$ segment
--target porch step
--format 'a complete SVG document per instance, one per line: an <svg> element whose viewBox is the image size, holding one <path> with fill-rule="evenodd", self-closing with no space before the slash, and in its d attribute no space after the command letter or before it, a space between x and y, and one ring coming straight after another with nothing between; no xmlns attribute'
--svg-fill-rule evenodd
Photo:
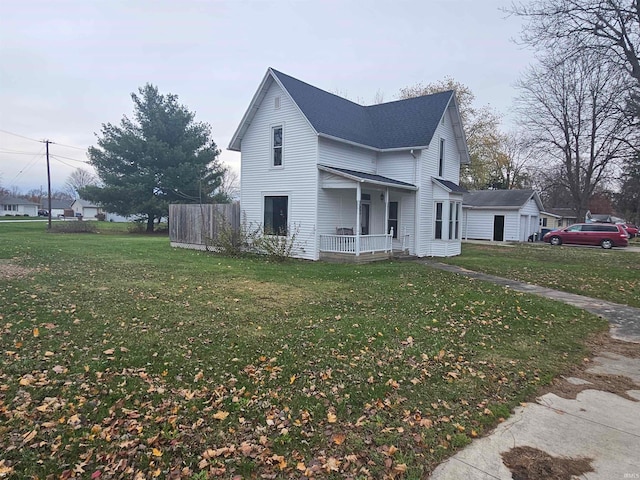
<svg viewBox="0 0 640 480"><path fill-rule="evenodd" d="M409 261L410 260L414 260L418 259L418 257L410 254L405 251L393 251L392 255L392 259L395 260L405 260Z"/></svg>

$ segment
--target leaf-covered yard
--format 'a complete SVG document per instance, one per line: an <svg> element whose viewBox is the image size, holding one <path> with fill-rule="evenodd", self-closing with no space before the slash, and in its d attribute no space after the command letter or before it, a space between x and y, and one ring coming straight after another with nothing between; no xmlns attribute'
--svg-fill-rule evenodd
<svg viewBox="0 0 640 480"><path fill-rule="evenodd" d="M114 233L88 234L44 234L42 225L0 224L3 246L0 252L0 319L2 366L0 373L0 477L35 478L423 478L443 459L508 415L510 409L572 362L580 362L586 353L580 342L588 333L605 329L604 322L578 310L415 264L391 262L358 266L302 262L268 263L261 259L229 259L202 252L170 249L167 238Z"/></svg>

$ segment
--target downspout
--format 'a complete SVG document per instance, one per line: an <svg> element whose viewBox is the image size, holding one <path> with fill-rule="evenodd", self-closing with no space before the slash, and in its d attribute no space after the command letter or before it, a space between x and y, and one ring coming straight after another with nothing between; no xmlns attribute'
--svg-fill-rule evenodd
<svg viewBox="0 0 640 480"><path fill-rule="evenodd" d="M413 254L418 256L419 250L420 226L420 202L421 188L420 188L418 175L419 171L419 161L422 151L417 155L412 148L410 153L415 160L413 177L414 183L418 189L414 194L414 237Z"/></svg>

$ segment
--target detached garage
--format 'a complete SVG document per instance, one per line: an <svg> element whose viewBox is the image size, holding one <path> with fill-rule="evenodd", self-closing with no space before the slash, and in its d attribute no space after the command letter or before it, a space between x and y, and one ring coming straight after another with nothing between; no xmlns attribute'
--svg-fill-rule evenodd
<svg viewBox="0 0 640 480"><path fill-rule="evenodd" d="M540 198L534 190L483 190L481 191L471 191L464 194L463 199L463 239L469 239L495 241L527 241L531 235L539 231L539 224L540 212L543 208Z"/></svg>

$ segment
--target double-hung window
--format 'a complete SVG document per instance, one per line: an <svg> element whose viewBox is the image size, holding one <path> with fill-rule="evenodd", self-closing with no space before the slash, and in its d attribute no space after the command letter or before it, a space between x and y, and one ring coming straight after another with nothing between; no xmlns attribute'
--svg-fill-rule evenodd
<svg viewBox="0 0 640 480"><path fill-rule="evenodd" d="M458 240L460 232L460 225L461 206L460 202L450 202L449 207L449 232L448 236L450 240L453 239Z"/></svg>
<svg viewBox="0 0 640 480"><path fill-rule="evenodd" d="M443 216L443 202L436 202L435 223L435 239L442 239Z"/></svg>
<svg viewBox="0 0 640 480"><path fill-rule="evenodd" d="M398 238L398 202L389 202L388 225L387 229L387 233L390 233L391 229L393 229L393 238Z"/></svg>
<svg viewBox="0 0 640 480"><path fill-rule="evenodd" d="M272 166L277 167L281 167L283 164L283 126L273 126L272 129Z"/></svg>
<svg viewBox="0 0 640 480"><path fill-rule="evenodd" d="M288 196L264 196L264 233L267 235L287 236L288 217Z"/></svg>

